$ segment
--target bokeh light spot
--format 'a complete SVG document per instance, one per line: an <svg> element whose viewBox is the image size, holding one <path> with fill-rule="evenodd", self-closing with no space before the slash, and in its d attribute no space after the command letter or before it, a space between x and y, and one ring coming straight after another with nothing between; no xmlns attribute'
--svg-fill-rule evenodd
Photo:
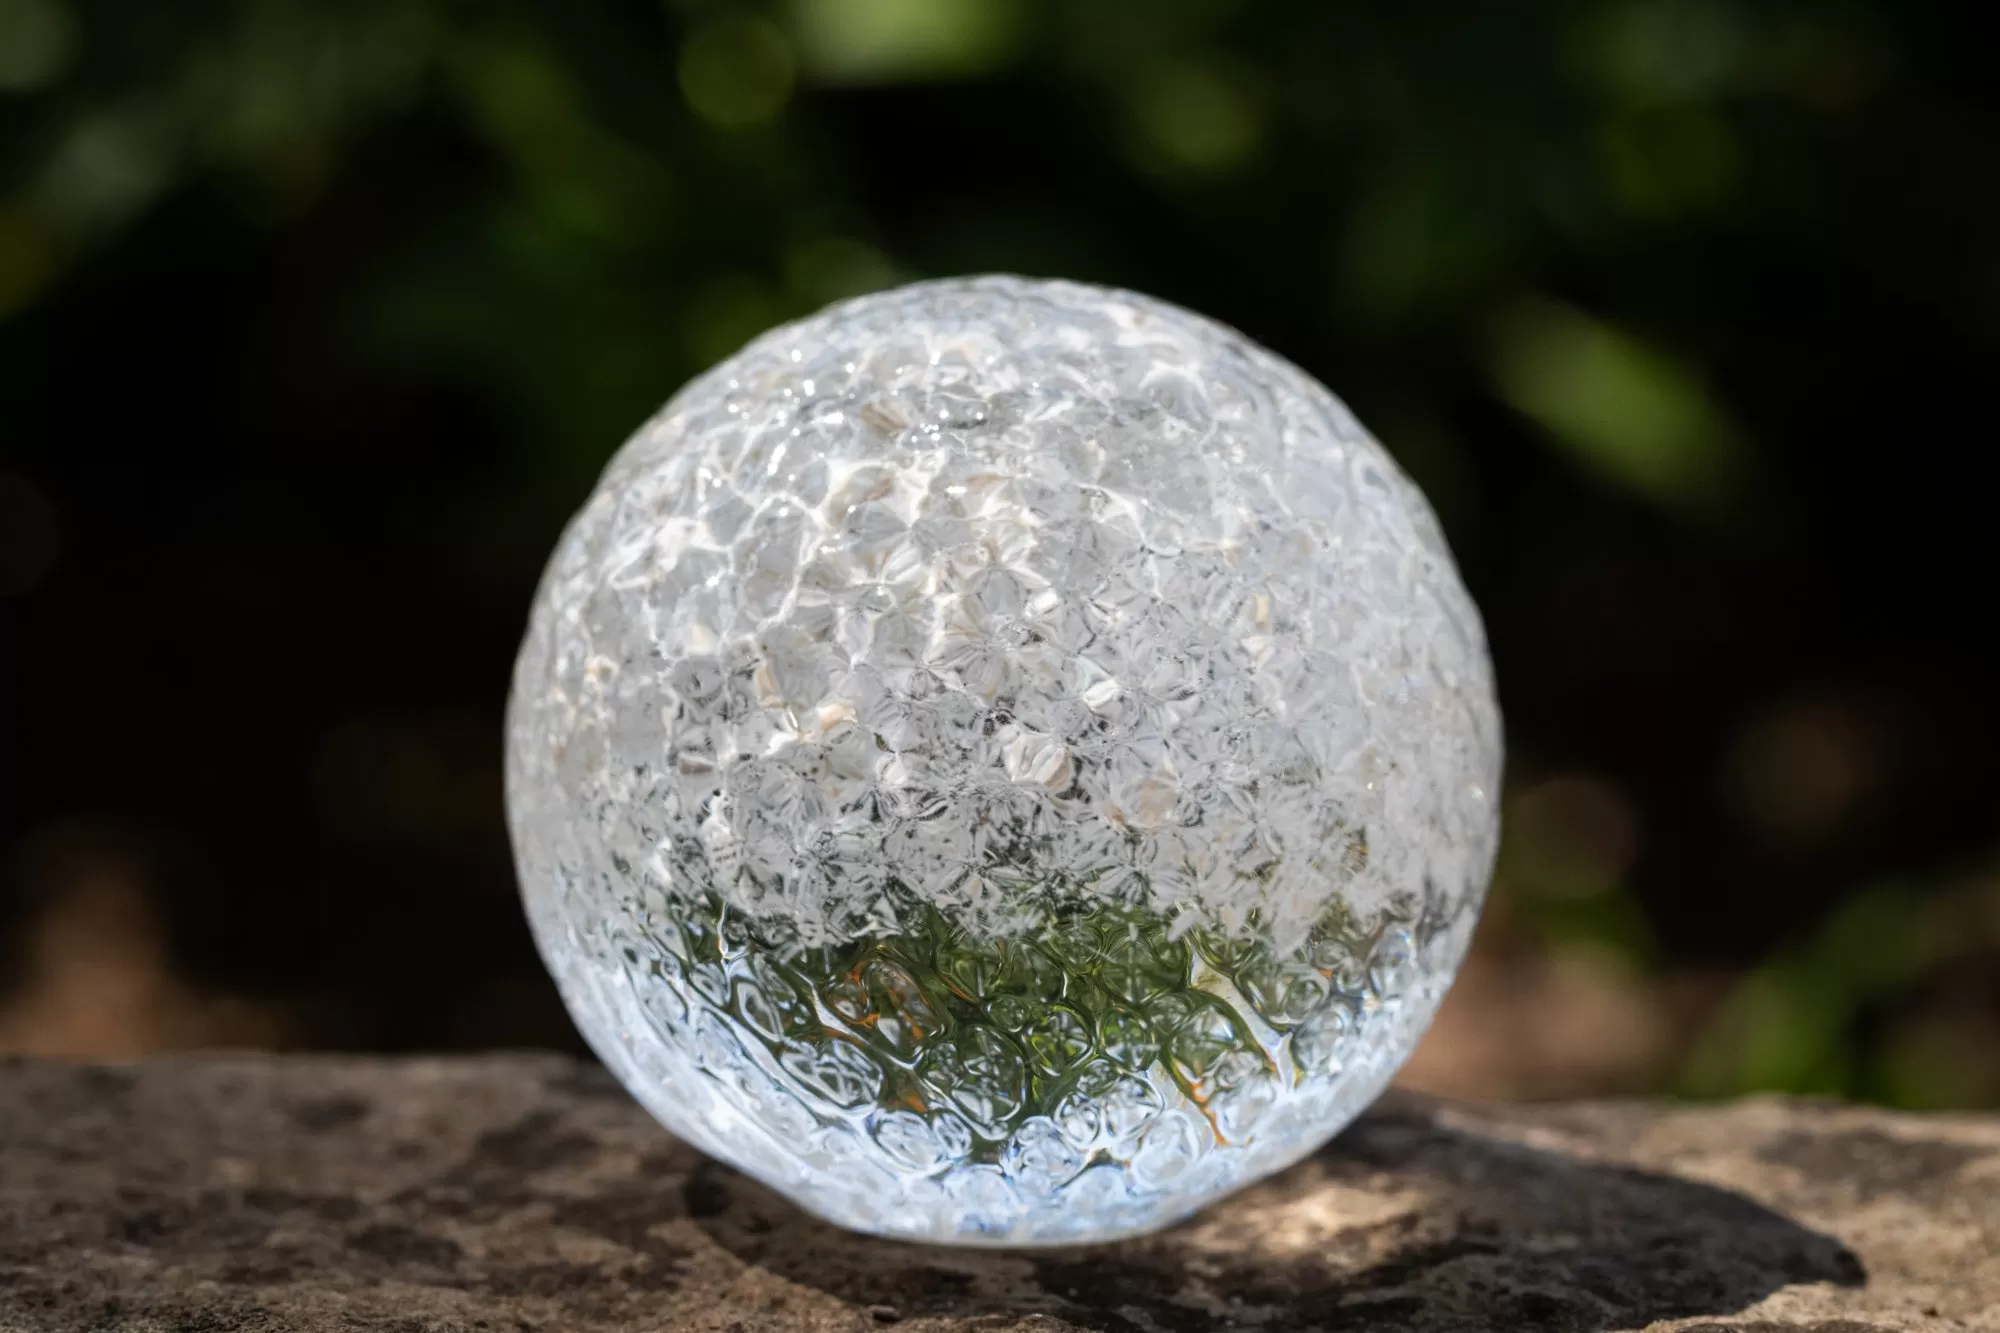
<svg viewBox="0 0 2000 1333"><path fill-rule="evenodd" d="M1876 761L1867 731L1852 713L1831 703L1803 703L1783 707L1757 720L1737 742L1730 764L1729 783L1739 817L1769 842L1791 846L1806 844L1829 835L1848 817L1867 786Z"/></svg>
<svg viewBox="0 0 2000 1333"><path fill-rule="evenodd" d="M1608 782L1588 775L1568 774L1537 784L1510 803L1506 824L1508 882L1538 894L1572 897L1601 893L1618 885L1634 863L1639 847L1638 815L1626 795Z"/></svg>
<svg viewBox="0 0 2000 1333"><path fill-rule="evenodd" d="M1679 1080L1683 1094L1718 1095L1749 1087L1813 1094L1836 1094L1853 1086L1859 1073L1844 1034L1865 1008L1907 989L1934 962L1920 905L1906 888L1891 885L1864 890L1845 901L1807 938L1748 975L1720 1004L1690 1050Z"/></svg>
<svg viewBox="0 0 2000 1333"><path fill-rule="evenodd" d="M831 82L865 83L911 81L967 76L984 72L1003 62L1012 49L1020 18L1013 0L795 0L791 21L806 67L815 77Z"/></svg>
<svg viewBox="0 0 2000 1333"><path fill-rule="evenodd" d="M69 69L76 46L76 27L69 13L57 0L0 0L0 94L32 92L58 80Z"/></svg>
<svg viewBox="0 0 2000 1333"><path fill-rule="evenodd" d="M727 13L694 30L683 43L679 68L681 88L690 108L707 122L735 130L763 124L775 118L791 98L795 63L785 35L767 19Z"/></svg>
<svg viewBox="0 0 2000 1333"><path fill-rule="evenodd" d="M1725 119L1702 107L1677 109L1616 117L1604 124L1599 139L1607 176L1613 192L1626 211L1641 216L1660 216L1713 208L1729 200L1742 182L1743 147Z"/></svg>
<svg viewBox="0 0 2000 1333"><path fill-rule="evenodd" d="M171 158L170 127L159 112L148 108L129 107L92 113L74 122L58 142L34 188L35 205L61 229L83 234L101 234L120 226L148 205L167 183L176 164Z"/></svg>
<svg viewBox="0 0 2000 1333"><path fill-rule="evenodd" d="M1739 489L1745 468L1740 433L1690 368L1623 330L1550 299L1530 299L1513 306L1497 324L1492 369L1503 398L1538 423L1578 461L1610 481L1669 508L1692 511L1713 509Z"/></svg>
<svg viewBox="0 0 2000 1333"><path fill-rule="evenodd" d="M44 228L30 215L0 209L0 320L27 306L41 293L56 269L55 245Z"/></svg>
<svg viewBox="0 0 2000 1333"><path fill-rule="evenodd" d="M125 1058L160 1051L222 1046L271 1046L284 1038L283 1024L270 1009L238 996L206 990L181 977L174 965L169 931L146 860L127 830L61 826L42 830L9 849L9 870L43 906L26 925L18 944L22 972L0 997L0 1053L59 1058Z"/></svg>
<svg viewBox="0 0 2000 1333"><path fill-rule="evenodd" d="M1684 3L1679 0L1640 0L1600 10L1585 28L1581 42L1585 66L1607 90L1624 101L1641 103L1692 100L1711 96L1729 87L1743 68L1748 41L1742 20L1728 8L1714 3Z"/></svg>
<svg viewBox="0 0 2000 1333"><path fill-rule="evenodd" d="M1128 95L1128 111L1149 160L1165 166L1200 172L1220 170L1240 163L1254 151L1262 132L1261 114L1248 79L1209 64L1175 63L1156 68L1134 82Z"/></svg>
<svg viewBox="0 0 2000 1333"><path fill-rule="evenodd" d="M823 237L797 244L787 254L785 264L787 285L807 301L828 302L887 288L902 280L896 268L878 249L858 241L839 237Z"/></svg>

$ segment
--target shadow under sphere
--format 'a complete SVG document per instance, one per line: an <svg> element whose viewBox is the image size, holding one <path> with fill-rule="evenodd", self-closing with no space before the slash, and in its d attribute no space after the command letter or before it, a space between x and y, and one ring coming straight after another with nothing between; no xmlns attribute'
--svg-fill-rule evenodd
<svg viewBox="0 0 2000 1333"><path fill-rule="evenodd" d="M1224 1324L1331 1330L1600 1330L1740 1311L1792 1282L1863 1283L1863 1265L1839 1242L1727 1189L1624 1167L1603 1165L1445 1126L1429 1115L1392 1102L1376 1108L1307 1161L1157 1236L1079 1250L977 1251L906 1245L851 1234L814 1219L751 1180L713 1162L699 1167L687 1185L687 1210L712 1238L747 1263L876 1311L883 1320L939 1314L1049 1315L1106 1333L1194 1333Z"/></svg>

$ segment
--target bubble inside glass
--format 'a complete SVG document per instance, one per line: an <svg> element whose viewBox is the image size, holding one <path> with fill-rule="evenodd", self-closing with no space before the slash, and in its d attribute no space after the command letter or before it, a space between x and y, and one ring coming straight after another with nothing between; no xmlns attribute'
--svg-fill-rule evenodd
<svg viewBox="0 0 2000 1333"><path fill-rule="evenodd" d="M1156 1228L1311 1151L1372 1100L1412 1049L1464 954L1495 854L1501 734L1482 628L1424 499L1335 397L1297 368L1208 319L1139 295L1065 283L982 278L920 284L848 302L769 333L687 386L618 453L551 559L516 667L508 730L508 809L528 913L541 949L583 1034L634 1095L674 1132L836 1223L936 1243L1091 1242Z"/></svg>

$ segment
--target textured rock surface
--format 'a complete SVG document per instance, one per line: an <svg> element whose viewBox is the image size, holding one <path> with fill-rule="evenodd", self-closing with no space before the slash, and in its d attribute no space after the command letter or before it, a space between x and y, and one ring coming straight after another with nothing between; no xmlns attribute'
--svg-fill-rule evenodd
<svg viewBox="0 0 2000 1333"><path fill-rule="evenodd" d="M553 1056L420 1061L236 1057L96 1068L0 1061L0 1330L467 1330L1019 1328L1164 1333L1209 1329L1807 1330L2000 1329L2000 1118L1905 1116L1863 1109L1766 1101L1713 1109L1617 1104L1483 1110L1391 1097L1315 1157L1158 1237L1091 1249L1017 1252L934 1249L855 1237L824 1225L671 1139L597 1071Z"/></svg>

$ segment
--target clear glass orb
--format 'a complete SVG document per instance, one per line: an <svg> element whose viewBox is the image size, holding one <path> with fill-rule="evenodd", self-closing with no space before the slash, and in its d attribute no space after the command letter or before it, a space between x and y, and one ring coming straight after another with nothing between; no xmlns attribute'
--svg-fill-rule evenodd
<svg viewBox="0 0 2000 1333"><path fill-rule="evenodd" d="M1210 320L1133 293L992 276L927 283L853 300L766 334L686 387L620 451L558 546L535 601L509 708L507 791L523 893L539 945L582 1032L635 1096L674 1132L840 1225L921 1241L1017 1244L1095 1241L1156 1228L1304 1155L1348 1122L1391 1078L1432 1016L1467 947L1495 853L1501 732L1482 627L1424 499L1332 394L1296 367Z"/></svg>

